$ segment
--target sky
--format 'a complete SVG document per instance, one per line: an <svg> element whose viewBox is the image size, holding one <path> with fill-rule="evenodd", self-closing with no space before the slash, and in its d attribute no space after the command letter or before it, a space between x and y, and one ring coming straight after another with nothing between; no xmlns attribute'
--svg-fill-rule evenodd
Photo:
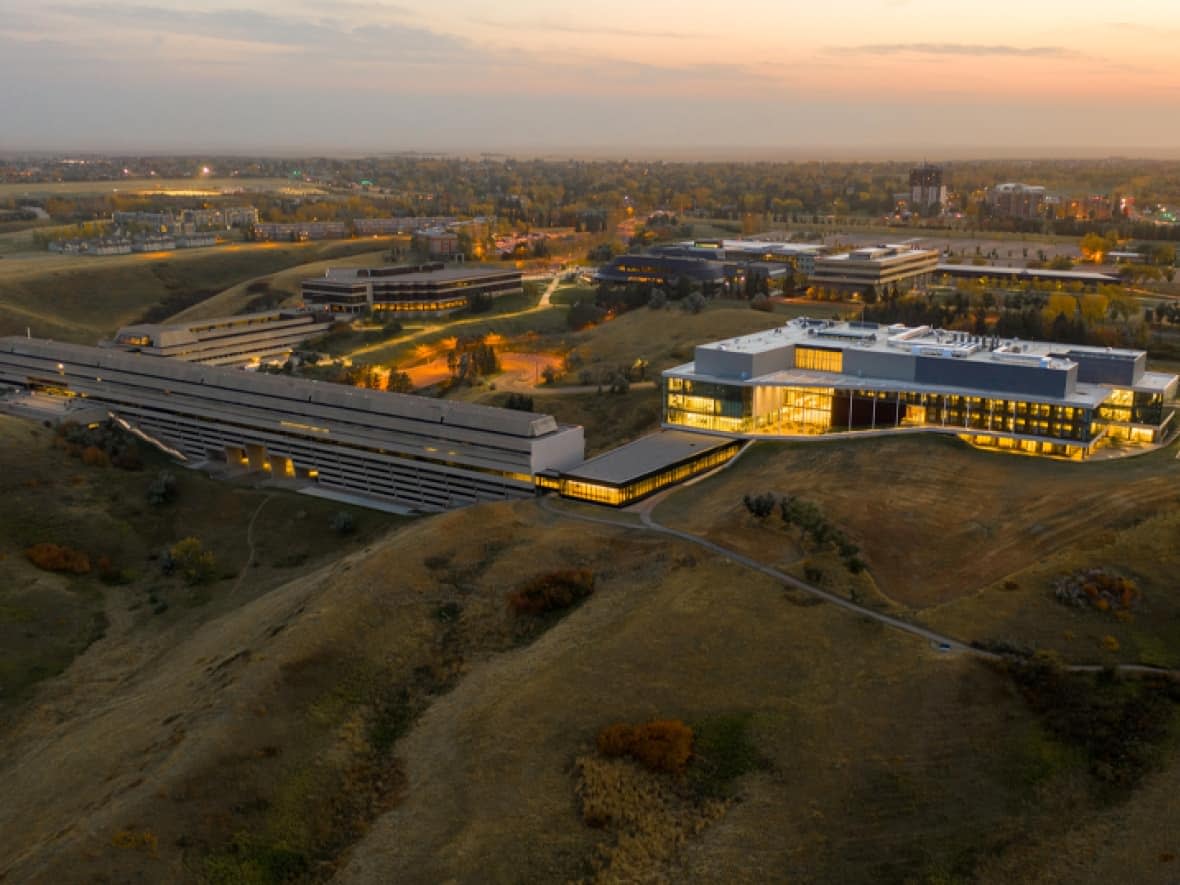
<svg viewBox="0 0 1180 885"><path fill-rule="evenodd" d="M113 2L0 0L0 150L312 153L343 155L392 151L499 152L528 156L612 156L688 158L954 158L1008 156L1180 156L1180 4L1175 1L941 0L739 0L601 0L580 4L535 0L416 3L360 0L256 0L247 8L200 0Z"/></svg>

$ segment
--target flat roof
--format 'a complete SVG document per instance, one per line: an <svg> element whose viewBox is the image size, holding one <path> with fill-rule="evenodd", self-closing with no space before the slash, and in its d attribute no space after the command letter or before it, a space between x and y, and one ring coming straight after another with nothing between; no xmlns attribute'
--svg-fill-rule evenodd
<svg viewBox="0 0 1180 885"><path fill-rule="evenodd" d="M563 472L563 476L579 480L620 486L702 454L710 452L734 443L733 439L683 431L663 430L646 436L591 459L576 467Z"/></svg>
<svg viewBox="0 0 1180 885"><path fill-rule="evenodd" d="M935 274L940 272L984 276L1001 276L1014 277L1018 276L1039 277L1050 279L1075 280L1085 282L1108 282L1117 283L1122 281L1117 275L1100 272L1087 271L1059 270L1047 268L1019 268L988 265L940 264L935 267Z"/></svg>
<svg viewBox="0 0 1180 885"><path fill-rule="evenodd" d="M434 270L421 270L383 275L379 273L367 273L374 271L387 271L395 268L329 268L322 277L306 278L304 282L313 282L324 279L342 282L384 282L407 283L461 280L521 272L513 267L498 267L487 265L453 265Z"/></svg>
<svg viewBox="0 0 1180 885"><path fill-rule="evenodd" d="M1049 368L1067 368L1072 363L1067 354L1102 356L1121 360L1136 359L1146 351L1121 348L1002 338L932 328L928 326L910 327L901 324L885 325L869 322L820 320L798 317L779 327L738 337L697 345L697 349L756 354L776 350L788 345L797 345L842 350L867 350L881 352L904 352L924 356L943 356L963 360L1017 364L1030 364L1047 359Z"/></svg>
<svg viewBox="0 0 1180 885"><path fill-rule="evenodd" d="M248 396L275 397L285 409L296 405L310 415L319 407L339 408L371 413L377 418L395 418L439 426L435 432L444 436L450 428L533 439L559 430L553 416L471 403L365 389L289 376L242 372L236 369L40 339L0 337L0 353L72 364L71 369L85 368L99 371L118 371L149 376L159 382L171 381L201 386L209 399L223 400L228 407L250 409Z"/></svg>

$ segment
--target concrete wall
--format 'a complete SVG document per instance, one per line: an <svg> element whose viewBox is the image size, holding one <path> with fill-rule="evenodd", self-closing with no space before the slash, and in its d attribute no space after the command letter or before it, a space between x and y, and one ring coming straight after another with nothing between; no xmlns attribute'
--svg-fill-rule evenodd
<svg viewBox="0 0 1180 885"><path fill-rule="evenodd" d="M730 378L752 378L794 367L794 344L784 345L756 353L746 351L722 350L712 347L698 347L695 351L695 373Z"/></svg>

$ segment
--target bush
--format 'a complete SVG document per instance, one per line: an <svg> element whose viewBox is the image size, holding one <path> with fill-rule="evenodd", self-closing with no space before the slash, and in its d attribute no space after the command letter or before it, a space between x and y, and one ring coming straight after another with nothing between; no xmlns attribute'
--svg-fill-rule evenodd
<svg viewBox="0 0 1180 885"><path fill-rule="evenodd" d="M502 406L508 409L528 412L532 412L534 408L534 400L532 396L521 393L510 393Z"/></svg>
<svg viewBox="0 0 1180 885"><path fill-rule="evenodd" d="M616 724L605 727L598 735L596 745L600 754L609 757L627 756L652 771L678 774L683 773L692 755L693 745L693 730L680 720L655 720L636 726Z"/></svg>
<svg viewBox="0 0 1180 885"><path fill-rule="evenodd" d="M607 312L591 302L579 302L570 307L566 317L567 326L574 331L600 323Z"/></svg>
<svg viewBox="0 0 1180 885"><path fill-rule="evenodd" d="M63 422L55 430L54 445L65 450L72 457L80 458L86 465L103 467L111 465L128 470L138 470L142 468L142 459L136 441L110 420L95 426L84 426L74 421Z"/></svg>
<svg viewBox="0 0 1180 885"><path fill-rule="evenodd" d="M45 571L72 573L78 575L88 574L91 570L91 564L89 558L85 553L66 546L50 543L40 543L27 548L24 552L27 559L36 567Z"/></svg>
<svg viewBox="0 0 1180 885"><path fill-rule="evenodd" d="M201 584L211 582L216 576L216 561L212 552L204 549L200 540L194 537L188 537L172 545L168 552L168 559L172 569L177 570L189 585Z"/></svg>
<svg viewBox="0 0 1180 885"><path fill-rule="evenodd" d="M754 495L746 494L743 498L743 503L749 513L759 519L765 519L771 515L779 501L773 493L765 493L760 495Z"/></svg>
<svg viewBox="0 0 1180 885"><path fill-rule="evenodd" d="M1133 580L1100 568L1095 568L1059 577L1054 583L1054 594L1056 599L1064 604L1085 608L1091 607L1103 612L1110 611L1116 612L1127 611L1137 606L1141 598L1141 593Z"/></svg>
<svg viewBox="0 0 1180 885"><path fill-rule="evenodd" d="M161 471L149 485L146 493L148 502L153 506L159 506L174 501L177 496L177 485L175 476L167 471Z"/></svg>
<svg viewBox="0 0 1180 885"><path fill-rule="evenodd" d="M339 511L331 517L329 524L331 529L341 535L345 535L352 534L356 529L355 519L352 514L346 511Z"/></svg>
<svg viewBox="0 0 1180 885"><path fill-rule="evenodd" d="M555 571L537 576L524 583L508 596L508 605L518 615L539 615L568 608L583 600L593 593L595 580L593 572L583 569Z"/></svg>
<svg viewBox="0 0 1180 885"><path fill-rule="evenodd" d="M91 445L84 448L81 453L81 459L84 464L91 466L106 467L110 465L111 460L106 452L94 445Z"/></svg>

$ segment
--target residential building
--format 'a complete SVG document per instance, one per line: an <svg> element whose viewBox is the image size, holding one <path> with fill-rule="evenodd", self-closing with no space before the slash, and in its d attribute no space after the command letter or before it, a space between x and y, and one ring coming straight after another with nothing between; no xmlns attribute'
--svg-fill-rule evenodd
<svg viewBox="0 0 1180 885"><path fill-rule="evenodd" d="M301 291L305 305L334 313L353 314L372 312L442 313L465 308L473 296L498 296L523 292L522 273L516 269L477 265L449 266L435 262L426 264L373 268L330 268L320 277L302 280Z"/></svg>
<svg viewBox="0 0 1180 885"><path fill-rule="evenodd" d="M947 189L943 180L943 171L941 167L924 163L920 166L911 169L909 178L910 188L908 201L910 209L927 215L940 213L947 202Z"/></svg>
<svg viewBox="0 0 1180 885"><path fill-rule="evenodd" d="M447 260L463 257L457 233L448 230L434 229L427 230L416 230L413 235L412 245L414 249L429 260Z"/></svg>
<svg viewBox="0 0 1180 885"><path fill-rule="evenodd" d="M265 222L255 223L251 229L252 239L262 241L296 241L345 238L349 237L349 223L345 221L312 221L287 223Z"/></svg>
<svg viewBox="0 0 1180 885"><path fill-rule="evenodd" d="M375 391L287 376L263 374L38 339L0 338L0 381L52 396L81 397L106 408L115 420L180 460L192 464L219 461L288 479L316 492L379 499L419 511L437 511L479 502L533 496L538 473L564 470L583 462L583 428L559 425L551 416L453 401Z"/></svg>
<svg viewBox="0 0 1180 885"><path fill-rule="evenodd" d="M1114 439L1144 445L1162 442L1172 426L1178 378L1173 374L1146 371L1145 351L999 339L922 327L798 319L772 330L695 347L694 361L663 372L664 426L746 438L807 436L855 431L927 430L955 434L975 445L1081 460Z"/></svg>
<svg viewBox="0 0 1180 885"><path fill-rule="evenodd" d="M357 218L353 220L353 226L357 236L376 235L407 234L424 228L445 227L455 223L456 219L449 217L386 217L382 218Z"/></svg>
<svg viewBox="0 0 1180 885"><path fill-rule="evenodd" d="M993 216L1020 219L1040 218L1046 216L1046 189L1042 186L1036 186L1017 183L1004 183L991 188L987 195L987 203Z"/></svg>
<svg viewBox="0 0 1180 885"><path fill-rule="evenodd" d="M175 238L175 244L177 248L199 248L215 246L217 241L215 233L209 232L197 232L178 235Z"/></svg>
<svg viewBox="0 0 1180 885"><path fill-rule="evenodd" d="M902 292L928 283L938 263L939 254L937 250L921 249L909 244L893 244L860 248L847 253L816 257L809 282L814 287L865 297L883 294L887 291Z"/></svg>
<svg viewBox="0 0 1180 885"><path fill-rule="evenodd" d="M268 359L285 358L300 344L308 339L325 333L331 327L332 315L293 309L281 309L177 324L139 324L121 328L109 346L153 356L169 357L208 365L233 366L255 364Z"/></svg>
<svg viewBox="0 0 1180 885"><path fill-rule="evenodd" d="M175 240L171 235L153 234L135 238L132 242L131 251L143 253L151 252L170 251L174 250L177 245Z"/></svg>

